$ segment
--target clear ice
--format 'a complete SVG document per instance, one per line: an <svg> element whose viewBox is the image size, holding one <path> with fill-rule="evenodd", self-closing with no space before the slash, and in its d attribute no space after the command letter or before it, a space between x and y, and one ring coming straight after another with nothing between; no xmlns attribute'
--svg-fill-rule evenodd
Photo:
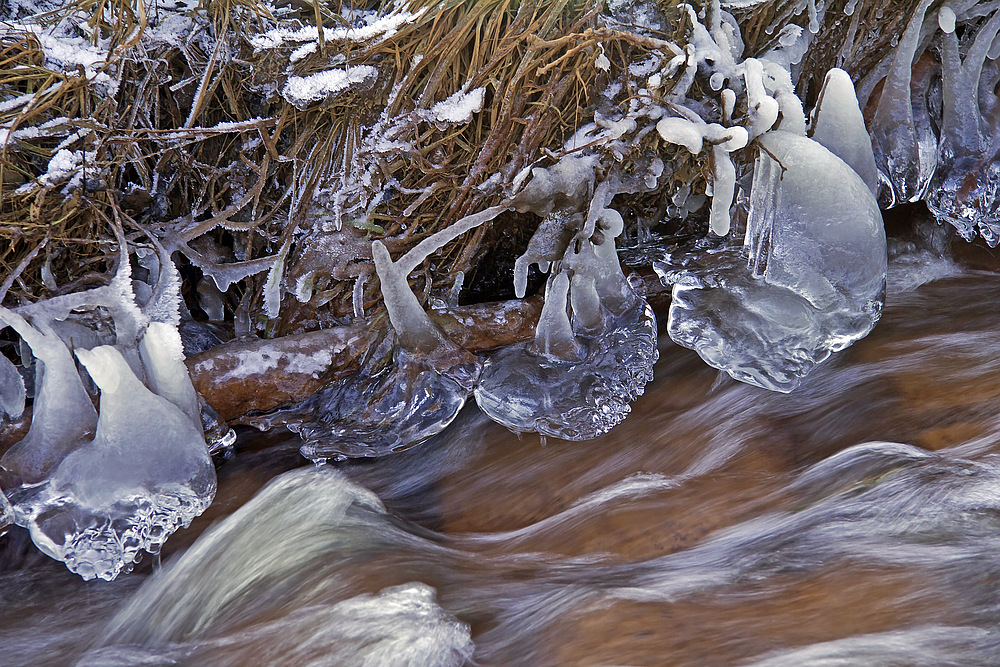
<svg viewBox="0 0 1000 667"><path fill-rule="evenodd" d="M652 368L657 358L655 319L651 309L630 287L620 267L614 241L624 228L620 214L605 208L596 225L604 241L597 245L588 238L569 245L560 267L547 284L544 305L533 341L507 346L488 357L474 395L480 408L491 418L515 432L532 432L568 440L587 440L601 435L622 421L630 411L630 403L643 393L644 387L652 378ZM567 307L574 313L571 321Z"/></svg>
<svg viewBox="0 0 1000 667"><path fill-rule="evenodd" d="M1000 69L994 61L987 66L987 59L1000 31L1000 11L995 10L991 17L978 28L963 58L954 24L954 12L945 7L952 13L940 22L943 30L941 54L942 64L942 114L938 158L938 168L926 197L927 205L938 220L951 223L966 240L972 240L978 232L992 248L1000 244L1000 116L1000 103L995 92L1000 76Z"/></svg>
<svg viewBox="0 0 1000 667"><path fill-rule="evenodd" d="M201 405L185 367L179 330L179 280L173 263L163 252L139 256L139 265L147 268L154 281L133 280L125 240L119 235L121 249L118 268L108 285L23 306L16 312L0 309L0 322L16 331L35 356L35 392L29 433L0 459L4 495L11 502L14 521L28 529L37 547L86 579L112 579L129 568L143 550L155 553L174 530L187 525L211 503L215 490L215 473L203 435ZM100 409L96 411L70 347L100 392ZM98 308L111 315L113 334L108 326Z"/></svg>
<svg viewBox="0 0 1000 667"><path fill-rule="evenodd" d="M505 208L493 207L467 217L422 241L394 263L383 243L374 241L372 251L392 329L372 344L357 373L333 383L297 406L277 412L277 416L303 438L302 455L314 461L385 455L417 444L444 429L458 414L479 376L481 366L478 358L448 339L442 330L431 321L407 283L407 276L432 253L467 231L499 215Z"/></svg>
<svg viewBox="0 0 1000 667"><path fill-rule="evenodd" d="M0 420L7 418L18 418L23 414L26 400L26 390L23 379L14 363L0 354Z"/></svg>
<svg viewBox="0 0 1000 667"><path fill-rule="evenodd" d="M66 563L67 567L87 580L96 577L111 580L135 561L142 549L155 554L170 534L188 523L208 506L215 494L215 472L200 429L177 405L147 389L132 371L122 354L113 346L102 346L89 350L79 350L75 353L101 391L99 415L93 440L78 445L61 460L45 482L20 488L16 494L15 513L19 524L27 526L34 542L43 552Z"/></svg>
<svg viewBox="0 0 1000 667"><path fill-rule="evenodd" d="M673 285L667 332L676 343L697 351L708 364L725 371L738 380L780 392L792 391L815 365L868 334L879 318L884 298L887 264L886 241L879 207L867 184L846 163L816 141L776 130L757 138L761 148L755 167L744 248L724 248L711 254L706 267L679 267L663 261L654 265L664 283Z"/></svg>
<svg viewBox="0 0 1000 667"><path fill-rule="evenodd" d="M922 0L899 40L889 68L871 125L875 158L884 189L883 197L887 206L917 201L923 198L937 165L936 142L931 126L925 100L911 96L913 64L919 50L922 25L932 0Z"/></svg>

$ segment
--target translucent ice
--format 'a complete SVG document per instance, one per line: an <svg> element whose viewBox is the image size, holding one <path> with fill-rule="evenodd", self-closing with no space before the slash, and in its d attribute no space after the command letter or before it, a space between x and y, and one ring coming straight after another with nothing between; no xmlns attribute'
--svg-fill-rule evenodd
<svg viewBox="0 0 1000 667"><path fill-rule="evenodd" d="M15 509L19 523L27 526L35 543L43 552L66 563L69 569L87 579L98 577L110 580L132 564L142 550L156 553L170 534L189 523L209 505L215 493L215 473L200 430L175 404L149 391L134 375L121 353L115 347L103 346L90 350L78 350L77 355L101 391L99 416L93 441L82 443L66 455L45 482L23 490Z"/></svg>
<svg viewBox="0 0 1000 667"><path fill-rule="evenodd" d="M811 138L825 147L849 165L862 179L877 196L878 175L870 137L867 131L851 78L843 69L835 68L827 72L811 122Z"/></svg>
<svg viewBox="0 0 1000 667"><path fill-rule="evenodd" d="M0 355L0 420L4 417L16 418L20 417L24 410L26 397L26 389L22 378L15 365L4 356Z"/></svg>
<svg viewBox="0 0 1000 667"><path fill-rule="evenodd" d="M762 149L755 165L747 232L743 249L728 248L716 253L708 268L680 270L663 262L655 265L663 280L674 287L667 329L674 342L697 351L707 363L742 381L781 392L791 391L814 366L867 334L877 321L883 304L887 264L885 235L877 202L865 183L847 164L815 141L797 135L776 131L758 137Z"/></svg>
<svg viewBox="0 0 1000 667"><path fill-rule="evenodd" d="M35 328L18 314L0 308L0 321L12 327L30 347L36 359L34 400L31 426L27 435L3 455L0 464L27 485L44 480L68 453L93 436L98 420L97 413L84 387L69 349L55 332L42 322Z"/></svg>
<svg viewBox="0 0 1000 667"><path fill-rule="evenodd" d="M151 322L146 328L139 346L140 356L147 373L147 380L154 393L168 400L180 409L198 429L202 430L202 420L200 403L184 362L183 346L178 328L162 322Z"/></svg>
<svg viewBox="0 0 1000 667"><path fill-rule="evenodd" d="M449 340L438 326L431 321L407 283L407 277L426 257L466 231L497 216L505 208L493 207L467 217L424 240L397 261L392 261L385 246L379 240L373 243L373 256L392 329L370 346L358 373L333 383L297 406L279 412L276 417L284 421L306 441L301 450L303 455L315 461L333 458L380 456L412 446L441 431L453 420L471 392L480 371L479 359Z"/></svg>
<svg viewBox="0 0 1000 667"><path fill-rule="evenodd" d="M970 241L978 231L992 248L1000 243L1000 137L1000 120L996 111L997 104L995 67L985 67L987 57L1000 31L1000 11L994 10L993 15L978 28L963 58L960 52L959 38L955 30L946 31L942 37L942 87L943 103L940 142L938 152L939 167L927 196L927 204L938 219L953 224L963 237ZM953 19L944 26L954 26Z"/></svg>
<svg viewBox="0 0 1000 667"><path fill-rule="evenodd" d="M891 62L871 125L875 158L885 187L885 198L888 205L917 201L924 196L936 167L935 142L924 139L930 134L929 123L925 123L926 109L920 107L920 100L911 98L912 67L920 45L921 28L931 0L922 0L899 41Z"/></svg>
<svg viewBox="0 0 1000 667"><path fill-rule="evenodd" d="M533 432L569 440L587 440L606 432L626 418L632 403L652 378L652 367L657 357L655 319L647 303L634 293L622 273L613 241L624 228L619 213L606 208L597 226L604 239L601 245L586 239L570 246L562 261L562 269L551 278L546 289L545 301L533 341L508 346L489 356L475 390L477 404L490 417L515 432ZM574 313L571 321L566 306Z"/></svg>

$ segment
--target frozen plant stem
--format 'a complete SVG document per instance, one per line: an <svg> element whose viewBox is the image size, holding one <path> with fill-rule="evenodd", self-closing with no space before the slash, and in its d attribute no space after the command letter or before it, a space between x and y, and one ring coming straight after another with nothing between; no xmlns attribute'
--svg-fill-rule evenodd
<svg viewBox="0 0 1000 667"><path fill-rule="evenodd" d="M387 249L381 241L373 241L372 253L389 319L403 347L413 352L432 352L440 346L444 339L444 334L430 319L408 285L407 276L431 254L462 234L494 218L507 209L501 206L495 206L465 217L449 227L426 238L396 261L392 261Z"/></svg>

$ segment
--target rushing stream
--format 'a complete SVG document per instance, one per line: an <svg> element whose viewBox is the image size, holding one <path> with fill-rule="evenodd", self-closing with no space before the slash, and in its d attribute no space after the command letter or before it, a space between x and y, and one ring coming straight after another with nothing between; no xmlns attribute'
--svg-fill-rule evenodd
<svg viewBox="0 0 1000 667"><path fill-rule="evenodd" d="M84 581L33 549L22 528L0 537L0 663L14 665L745 665L994 665L1000 661L1000 312L994 307L1000 276L894 244L885 314L873 334L817 369L790 395L737 383L662 336L656 376L623 424L606 435L582 443L514 436L469 405L445 432L419 448L370 462L303 468L295 436L243 433L235 456L219 469L219 494L209 511L166 544L158 572L146 562L114 582Z"/></svg>

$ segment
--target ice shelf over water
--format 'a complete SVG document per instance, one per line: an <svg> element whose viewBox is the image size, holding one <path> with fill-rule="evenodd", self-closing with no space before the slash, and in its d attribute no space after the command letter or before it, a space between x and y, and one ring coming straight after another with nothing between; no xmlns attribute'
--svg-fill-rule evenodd
<svg viewBox="0 0 1000 667"><path fill-rule="evenodd" d="M725 371L736 379L776 391L790 392L815 365L869 333L879 318L884 298L887 263L885 234L878 205L867 184L846 163L817 142L798 135L777 131L759 136L761 150L755 166L744 248L725 248L717 252L717 260L704 269L688 270L663 261L654 266L665 283L674 285L667 329L674 342L697 351L708 364Z"/></svg>

